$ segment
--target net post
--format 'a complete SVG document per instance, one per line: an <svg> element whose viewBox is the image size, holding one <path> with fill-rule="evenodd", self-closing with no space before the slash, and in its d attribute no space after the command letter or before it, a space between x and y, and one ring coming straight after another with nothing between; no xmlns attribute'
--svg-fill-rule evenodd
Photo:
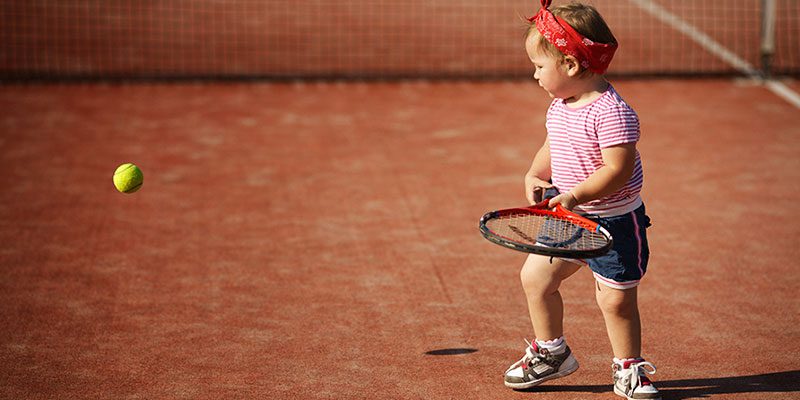
<svg viewBox="0 0 800 400"><path fill-rule="evenodd" d="M762 73L765 77L769 77L771 73L771 64L773 55L775 51L775 24L777 9L776 0L762 0L761 36L761 47L760 51L761 59L761 69Z"/></svg>

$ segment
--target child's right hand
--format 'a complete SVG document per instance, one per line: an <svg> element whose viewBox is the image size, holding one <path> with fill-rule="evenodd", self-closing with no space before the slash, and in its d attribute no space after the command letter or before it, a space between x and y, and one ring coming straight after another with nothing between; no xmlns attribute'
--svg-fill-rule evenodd
<svg viewBox="0 0 800 400"><path fill-rule="evenodd" d="M541 179L535 176L526 175L525 180L525 191L527 199L531 205L539 203L543 200L543 195L546 189L554 186L547 181Z"/></svg>

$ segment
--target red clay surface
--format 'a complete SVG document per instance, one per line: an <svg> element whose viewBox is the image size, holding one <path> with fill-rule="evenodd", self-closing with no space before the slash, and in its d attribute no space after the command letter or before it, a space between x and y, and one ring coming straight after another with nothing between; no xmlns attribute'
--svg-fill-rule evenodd
<svg viewBox="0 0 800 400"><path fill-rule="evenodd" d="M566 335L582 366L578 373L525 393L504 388L501 374L521 353L532 332L517 272L525 256L484 241L477 231L477 220L486 210L524 204L522 177L544 136L543 115L549 100L533 83L415 83L371 84L92 85L6 86L0 89L0 311L0 397L11 399L221 399L612 399L609 364L612 356L587 270L565 283ZM788 399L800 397L800 321L797 200L800 189L800 112L762 87L739 81L620 81L615 86L642 116L646 204L653 221L651 266L640 290L645 355L659 367L655 378L667 399ZM138 163L145 175L144 188L132 195L117 194L110 180L115 167L124 162Z"/></svg>
<svg viewBox="0 0 800 400"><path fill-rule="evenodd" d="M796 93L800 93L800 80L796 79L788 78L784 78L786 79L780 79L781 83L782 82L788 87Z"/></svg>

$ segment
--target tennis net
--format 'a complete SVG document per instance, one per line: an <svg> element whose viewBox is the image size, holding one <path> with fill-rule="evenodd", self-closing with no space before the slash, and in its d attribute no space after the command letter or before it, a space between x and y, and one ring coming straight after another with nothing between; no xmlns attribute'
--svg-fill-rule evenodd
<svg viewBox="0 0 800 400"><path fill-rule="evenodd" d="M41 0L1 2L0 9L0 78L6 81L23 79L250 78L514 78L530 76L531 70L523 48L524 18L535 13L539 2L534 0L406 0L343 0L328 2L304 0L168 0L70 1ZM587 0L601 11L621 45L608 73L615 75L702 75L771 73L780 75L800 73L800 0Z"/></svg>

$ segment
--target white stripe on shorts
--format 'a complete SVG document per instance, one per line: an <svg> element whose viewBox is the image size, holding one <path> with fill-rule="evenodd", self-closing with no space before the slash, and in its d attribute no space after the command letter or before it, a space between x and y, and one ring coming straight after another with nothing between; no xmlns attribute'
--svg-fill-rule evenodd
<svg viewBox="0 0 800 400"><path fill-rule="evenodd" d="M597 282L609 287L622 290L633 288L640 284L640 280L629 281L625 282L618 282L614 280L607 278L601 276L593 271L593 274Z"/></svg>

